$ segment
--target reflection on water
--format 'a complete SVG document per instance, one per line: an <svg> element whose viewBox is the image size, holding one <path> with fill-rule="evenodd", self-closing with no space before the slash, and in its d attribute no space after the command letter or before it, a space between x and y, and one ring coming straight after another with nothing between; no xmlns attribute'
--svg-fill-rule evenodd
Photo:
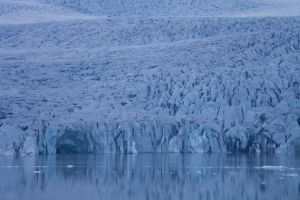
<svg viewBox="0 0 300 200"><path fill-rule="evenodd" d="M158 200L195 199L234 199L238 200L247 199L266 199L279 200L300 198L300 159L289 156L242 156L219 154L148 154L128 155L105 154L101 155L79 155L36 157L23 157L17 158L4 156L0 158L0 199L7 200L14 199L36 200L50 199L70 199L74 200L81 199L131 199L135 200L152 199Z"/></svg>

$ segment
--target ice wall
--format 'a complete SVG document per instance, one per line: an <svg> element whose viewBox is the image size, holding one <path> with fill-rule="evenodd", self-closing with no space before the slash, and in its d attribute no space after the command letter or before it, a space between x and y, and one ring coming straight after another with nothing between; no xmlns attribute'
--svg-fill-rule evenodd
<svg viewBox="0 0 300 200"><path fill-rule="evenodd" d="M225 152L258 153L262 152L299 153L300 127L300 119L292 115L288 115L285 124L271 124L267 125L263 123L263 119L256 124L252 124L247 126L231 125L228 129L224 124L220 127L212 125L208 125L200 124L196 122L183 120L176 122L148 121L150 122L99 122L79 123L61 126L52 124L45 121L35 122L32 130L2 126L0 130L1 139L0 148L2 154L40 154L73 153L131 153L154 152Z"/></svg>

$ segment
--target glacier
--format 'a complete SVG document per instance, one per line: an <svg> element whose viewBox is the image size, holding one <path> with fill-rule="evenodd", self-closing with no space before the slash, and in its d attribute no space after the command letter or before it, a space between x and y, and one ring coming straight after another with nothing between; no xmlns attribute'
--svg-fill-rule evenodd
<svg viewBox="0 0 300 200"><path fill-rule="evenodd" d="M212 1L200 0L171 1L167 0L143 1L139 0L129 1L66 0L62 1L54 0L0 0L0 154L19 154L23 155L77 153L130 153L153 152L205 152L258 153L262 152L277 153L300 153L300 2L295 0L282 1L272 0L259 1L255 0Z"/></svg>

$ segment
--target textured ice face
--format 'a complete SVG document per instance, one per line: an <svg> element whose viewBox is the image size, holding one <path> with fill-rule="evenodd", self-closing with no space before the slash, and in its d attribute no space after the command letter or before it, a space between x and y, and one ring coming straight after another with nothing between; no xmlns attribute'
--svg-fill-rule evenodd
<svg viewBox="0 0 300 200"><path fill-rule="evenodd" d="M288 123L289 130L274 133L267 127L245 127L241 126L229 128L227 131L220 130L213 124L209 125L183 120L178 122L165 122L157 121L135 122L98 122L80 123L60 125L50 124L45 121L33 125L34 133L29 130L22 130L13 127L5 126L0 127L0 134L3 139L0 145L1 153L6 154L51 154L82 153L137 153L160 152L192 152L196 153L203 152L209 152L256 153L265 152L298 153L300 148L299 141L299 131L300 129L298 124Z"/></svg>
<svg viewBox="0 0 300 200"><path fill-rule="evenodd" d="M68 7L80 6L73 1L63 1L64 7L57 8L51 4L41 4L37 2L28 7L31 2L23 3L18 0L16 13L22 14L22 10L35 10L59 13L58 19L46 16L44 23L29 19L9 25L1 23L0 58L0 133L5 139L0 142L0 153L32 154L121 152L125 153L148 152L299 152L300 117L300 17L257 17L253 18L227 17L182 17L168 16L160 17L146 16L126 17L126 9L133 8L128 1L121 1L129 7L119 7L107 1L105 5L124 10L119 12L124 17L107 17L91 16L73 11L63 12ZM148 2L136 6L148 7ZM181 5L174 3L169 2L171 7ZM163 10L165 4L156 5ZM197 4L206 1L192 1Z"/></svg>

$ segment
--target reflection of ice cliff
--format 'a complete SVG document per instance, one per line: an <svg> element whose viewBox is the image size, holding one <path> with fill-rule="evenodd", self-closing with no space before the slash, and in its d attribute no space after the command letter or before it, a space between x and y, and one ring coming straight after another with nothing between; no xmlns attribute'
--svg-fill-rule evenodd
<svg viewBox="0 0 300 200"><path fill-rule="evenodd" d="M19 153L24 154L43 153L69 153L73 152L86 153L115 152L131 153L138 152L299 152L300 144L300 17L292 17L224 18L178 17L108 17L90 16L60 7L37 3L23 8L20 2L9 3L5 2L6 6L1 6L3 17L9 17L13 22L12 13L32 10L36 13L51 12L61 17L53 22L53 16L44 16L42 23L30 18L8 25L0 20L0 64L0 153Z"/></svg>
<svg viewBox="0 0 300 200"><path fill-rule="evenodd" d="M279 200L283 198L294 199L299 197L298 187L300 183L299 176L299 162L292 156L244 156L217 154L205 154L200 156L196 154L133 154L129 155L117 154L102 154L100 155L74 155L42 156L36 157L26 156L17 158L6 156L0 156L0 162L2 167L0 171L1 180L0 185L1 198L19 197L23 200L39 199L43 198L52 199L65 199L80 200L86 198L90 200L106 199L119 200L121 195L123 200L140 199L152 199L161 200L170 199L174 200L187 199L198 199L202 197L209 199L229 199L233 200L248 199L263 199L267 196L272 199Z"/></svg>

